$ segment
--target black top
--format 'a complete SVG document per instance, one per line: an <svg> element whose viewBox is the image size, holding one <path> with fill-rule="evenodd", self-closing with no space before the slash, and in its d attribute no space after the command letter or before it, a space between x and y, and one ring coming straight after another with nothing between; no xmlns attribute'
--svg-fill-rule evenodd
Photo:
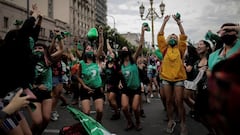
<svg viewBox="0 0 240 135"><path fill-rule="evenodd" d="M34 76L35 63L32 56L32 49L30 46L29 41L29 37L32 37L36 42L40 28L38 27L34 27L36 21L34 17L30 17L30 18L26 20L21 28L16 30L12 30L7 33L5 37L4 42L0 49L0 64L1 62L0 71L0 81L1 79L0 88L0 98L2 98L10 91L14 90L18 87L27 88L32 83Z"/></svg>

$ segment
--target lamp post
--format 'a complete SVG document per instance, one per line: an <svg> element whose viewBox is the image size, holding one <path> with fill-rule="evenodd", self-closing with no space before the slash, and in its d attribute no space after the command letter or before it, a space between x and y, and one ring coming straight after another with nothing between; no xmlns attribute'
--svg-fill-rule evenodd
<svg viewBox="0 0 240 135"><path fill-rule="evenodd" d="M141 19L143 20L147 20L147 19L151 21L152 29L152 47L154 47L154 20L157 18L161 19L162 18L163 18L164 13L165 9L165 5L162 1L160 5L159 4L161 15L160 17L155 10L155 8L153 8L153 0L150 0L150 9L149 7L148 12L145 18L144 16L143 18L144 14L143 16L145 8L142 2L141 6L139 7L140 15Z"/></svg>
<svg viewBox="0 0 240 135"><path fill-rule="evenodd" d="M117 31L115 27L116 23L115 22L115 17L110 15L107 15L112 18L114 23L113 26L114 33L113 34L114 37L113 48L116 50L117 47L118 48L118 43L117 45L116 42L116 33ZM115 47L116 45L117 46L116 49Z"/></svg>
<svg viewBox="0 0 240 135"><path fill-rule="evenodd" d="M114 45L113 43L113 48L114 48L116 53L117 53L119 45L116 43Z"/></svg>

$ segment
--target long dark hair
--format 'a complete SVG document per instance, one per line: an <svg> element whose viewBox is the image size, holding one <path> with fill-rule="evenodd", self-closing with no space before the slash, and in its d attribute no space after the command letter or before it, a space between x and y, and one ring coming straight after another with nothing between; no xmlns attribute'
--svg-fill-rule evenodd
<svg viewBox="0 0 240 135"><path fill-rule="evenodd" d="M119 54L121 64L123 64L123 62L125 58L126 57L124 57L121 55L125 52L128 52L128 55L127 55L129 58L130 63L133 64L135 63L133 59L132 53L133 52L129 50L127 51L119 51L120 55Z"/></svg>
<svg viewBox="0 0 240 135"><path fill-rule="evenodd" d="M34 46L35 47L40 46L44 48L44 55L46 56L48 63L44 63L47 64L49 67L49 64L52 64L54 62L52 58L51 57L48 46L44 44L37 42L36 42Z"/></svg>

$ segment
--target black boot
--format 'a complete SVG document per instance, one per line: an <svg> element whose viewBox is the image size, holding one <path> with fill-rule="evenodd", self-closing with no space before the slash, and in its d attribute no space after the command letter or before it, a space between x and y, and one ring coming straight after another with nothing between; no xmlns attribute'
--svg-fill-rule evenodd
<svg viewBox="0 0 240 135"><path fill-rule="evenodd" d="M143 118L147 117L146 116L143 109L141 109L140 112L140 116Z"/></svg>

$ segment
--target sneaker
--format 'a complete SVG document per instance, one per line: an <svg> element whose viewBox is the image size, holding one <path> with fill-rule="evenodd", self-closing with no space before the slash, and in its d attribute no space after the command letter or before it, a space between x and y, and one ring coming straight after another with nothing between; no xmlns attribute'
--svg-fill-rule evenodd
<svg viewBox="0 0 240 135"><path fill-rule="evenodd" d="M152 99L154 97L152 93L150 96Z"/></svg>
<svg viewBox="0 0 240 135"><path fill-rule="evenodd" d="M55 111L54 110L51 114L51 120L55 121L58 120L59 116L59 114Z"/></svg>
<svg viewBox="0 0 240 135"><path fill-rule="evenodd" d="M169 124L167 128L166 127L166 132L170 134L172 134L174 131L176 124L175 120L174 122L173 120L170 126Z"/></svg>
<svg viewBox="0 0 240 135"><path fill-rule="evenodd" d="M146 101L147 103L151 103L150 99L147 97L146 96Z"/></svg>

